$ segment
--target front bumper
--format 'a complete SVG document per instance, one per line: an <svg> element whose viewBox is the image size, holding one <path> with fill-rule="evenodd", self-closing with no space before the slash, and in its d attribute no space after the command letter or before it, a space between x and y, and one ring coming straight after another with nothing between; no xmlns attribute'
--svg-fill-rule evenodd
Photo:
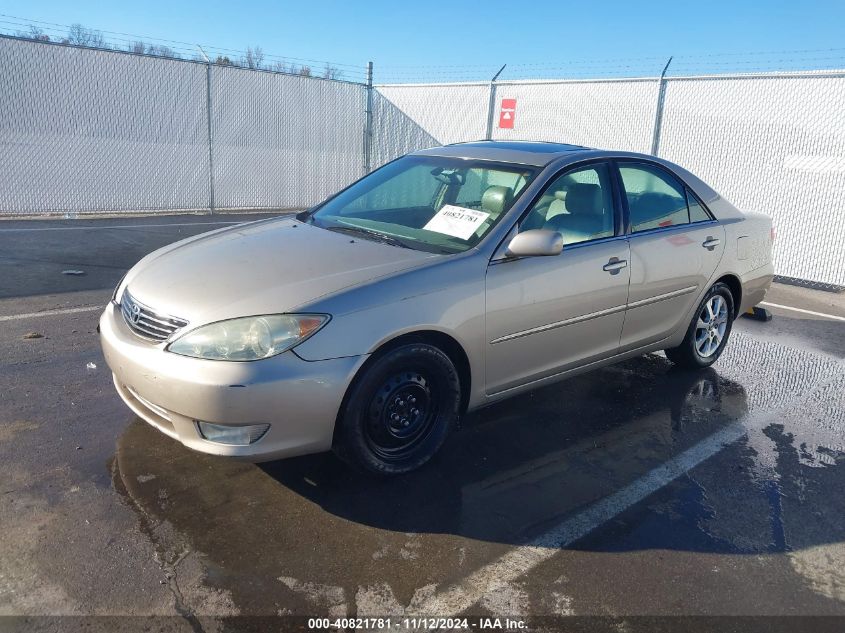
<svg viewBox="0 0 845 633"><path fill-rule="evenodd" d="M100 319L101 342L106 361L113 373L114 384L123 401L141 418L191 449L207 453L241 458L251 461L262 461L328 450L331 446L335 422L343 396L355 373L367 357L361 356L319 361L304 361L291 351L264 360L249 362L232 362L195 359L164 352L165 343L154 344L139 338L130 331L122 318L119 307L110 302ZM196 421L236 425L270 423L266 434L253 444L245 446L232 446L209 441L200 436Z"/></svg>

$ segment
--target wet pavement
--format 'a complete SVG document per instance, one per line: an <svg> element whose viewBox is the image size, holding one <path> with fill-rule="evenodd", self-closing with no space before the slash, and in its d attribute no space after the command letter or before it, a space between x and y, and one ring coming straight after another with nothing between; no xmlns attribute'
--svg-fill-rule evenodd
<svg viewBox="0 0 845 633"><path fill-rule="evenodd" d="M80 231L79 244L95 244L121 230L125 243L119 255L102 259L97 278L61 276L61 268L72 261L82 267L98 262L75 257L69 245L60 257L0 227L0 474L0 615L159 615L157 630L229 630L244 623L225 616L315 616L490 615L532 619L538 616L845 616L845 368L845 322L777 311L771 324L739 319L726 352L712 370L678 372L659 354L639 358L508 400L468 416L429 466L401 479L383 480L356 473L327 454L252 466L193 453L135 418L115 395L97 343L95 310L21 318L15 315L104 304L128 264L156 246L214 226L205 225ZM768 300L843 316L843 297L775 286ZM40 267L39 284L7 280L29 261ZM537 620L539 628L555 628L561 620ZM590 629L606 620L587 620ZM43 337L23 339L32 330Z"/></svg>

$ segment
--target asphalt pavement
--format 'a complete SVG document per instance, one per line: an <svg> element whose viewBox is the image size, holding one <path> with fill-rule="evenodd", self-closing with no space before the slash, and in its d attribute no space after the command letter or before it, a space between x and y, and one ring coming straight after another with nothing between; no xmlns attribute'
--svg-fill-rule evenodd
<svg viewBox="0 0 845 633"><path fill-rule="evenodd" d="M738 319L728 349L713 368L698 372L677 371L659 353L638 358L520 396L468 416L430 465L406 477L385 481L354 472L328 454L253 465L192 453L134 416L115 394L95 330L99 313L123 273L147 252L186 236L259 217L235 215L1 222L0 240L0 616L0 630L77 627L198 631L309 625L297 616L346 617L469 616L477 629L485 616L508 617L536 629L668 630L731 626L745 630L836 630L845 614L845 468L845 296L775 284L766 300L775 317L768 323Z"/></svg>

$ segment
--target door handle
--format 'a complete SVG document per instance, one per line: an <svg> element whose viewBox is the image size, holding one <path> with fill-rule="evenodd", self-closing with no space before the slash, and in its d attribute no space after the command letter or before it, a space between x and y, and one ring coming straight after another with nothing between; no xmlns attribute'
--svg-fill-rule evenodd
<svg viewBox="0 0 845 633"><path fill-rule="evenodd" d="M618 274L621 269L627 267L627 260L619 260L618 258L612 257L608 263L603 266L603 270L608 272L613 275Z"/></svg>
<svg viewBox="0 0 845 633"><path fill-rule="evenodd" d="M703 247L708 249L712 251L717 246L721 243L721 240L717 238L713 238L712 236L708 236L706 240L702 244Z"/></svg>

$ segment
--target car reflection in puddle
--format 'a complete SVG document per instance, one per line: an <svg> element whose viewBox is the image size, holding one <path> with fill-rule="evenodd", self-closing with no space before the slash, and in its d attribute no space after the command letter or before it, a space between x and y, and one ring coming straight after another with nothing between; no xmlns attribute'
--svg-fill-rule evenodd
<svg viewBox="0 0 845 633"><path fill-rule="evenodd" d="M829 491L841 488L842 476L834 467L841 459L844 377L838 360L751 339L737 334L716 369L689 372L676 370L661 355L649 355L538 390L471 414L429 466L398 479L382 480L353 471L328 454L257 465L240 463L193 453L136 419L118 442L115 481L141 512L160 548L174 547L156 533L155 524L167 524L203 556L209 570L207 581L232 591L236 604L262 605L267 594L296 612L296 597L284 593L296 585L342 586L350 596L367 584L386 583L404 605L420 586L450 582L641 478L674 457L733 424L745 425L740 439L670 487L677 496L648 501L654 510L612 543L596 541L594 547L604 550L657 547L743 553L788 550L795 542L807 547L845 538L840 526L824 519L818 531L801 524L807 511L842 517L840 502L828 503ZM786 487L796 492L787 505L782 499Z"/></svg>

